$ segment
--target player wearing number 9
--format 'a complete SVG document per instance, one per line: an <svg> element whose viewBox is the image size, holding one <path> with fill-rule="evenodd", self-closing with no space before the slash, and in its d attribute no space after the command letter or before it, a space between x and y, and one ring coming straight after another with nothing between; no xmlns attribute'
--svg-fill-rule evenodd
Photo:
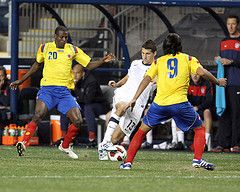
<svg viewBox="0 0 240 192"><path fill-rule="evenodd" d="M195 130L194 143L195 152L194 152L193 167L202 167L208 170L214 170L214 165L206 162L202 159L205 143L205 129L199 116L188 101L187 98L187 94L191 73L200 75L202 77L220 86L226 86L226 78L216 79L211 73L204 69L196 58L182 52L182 47L180 35L171 32L165 39L163 43L163 50L164 54L162 57L158 58L156 64L152 64L138 88L135 95L129 105L127 106L133 108L139 96L153 79L157 76L157 94L148 112L144 118L141 126L135 135L129 146L127 158L123 164L121 164L120 168L125 169L130 169L134 158L147 132L158 125L162 122L167 120L173 118L180 129L185 132L191 129Z"/></svg>

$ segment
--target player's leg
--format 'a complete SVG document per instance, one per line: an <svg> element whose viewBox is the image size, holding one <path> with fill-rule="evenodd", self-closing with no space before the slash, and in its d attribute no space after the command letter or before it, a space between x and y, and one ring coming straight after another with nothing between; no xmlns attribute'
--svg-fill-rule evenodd
<svg viewBox="0 0 240 192"><path fill-rule="evenodd" d="M127 157L125 161L120 165L120 169L131 169L131 166L137 152L141 146L142 143L147 133L147 132L151 130L151 127L154 127L158 125L163 121L165 121L171 118L170 114L168 112L167 108L165 107L160 106L155 103L152 103L147 113L144 117L143 121L140 127L134 136L131 142L130 143L127 153Z"/></svg>
<svg viewBox="0 0 240 192"><path fill-rule="evenodd" d="M109 122L107 126L106 132L105 133L104 138L102 142L104 144L111 141L111 138L114 131L119 123L120 119L124 114L125 113L124 109L127 103L125 102L118 102L115 106L113 110L112 111L111 118L110 116Z"/></svg>
<svg viewBox="0 0 240 192"><path fill-rule="evenodd" d="M136 110L140 113L134 113L129 110L124 113L124 115L122 114L123 115L115 128L110 136L110 141L100 143L98 149L99 155L99 159L102 160L108 160L107 152L108 148L114 144L116 144L121 140L123 139L125 135L129 137L135 128L141 117L141 113L142 109L138 109L140 110Z"/></svg>
<svg viewBox="0 0 240 192"><path fill-rule="evenodd" d="M205 136L207 147L208 151L211 151L212 146L211 143L211 136L212 120L212 115L210 110L209 109L205 109L207 110L204 110L203 115L204 123L206 131Z"/></svg>
<svg viewBox="0 0 240 192"><path fill-rule="evenodd" d="M214 165L210 163L205 162L202 158L206 142L205 137L205 128L198 113L196 112L189 102L186 102L175 105L173 108L174 114L174 119L178 128L179 128L184 132L189 130L190 129L194 129L195 134L194 135L194 144L193 142L194 150L194 156L193 163L192 165L197 168L200 167L204 168L208 170L212 170L214 169Z"/></svg>
<svg viewBox="0 0 240 192"><path fill-rule="evenodd" d="M67 134L66 134L64 138L63 147L65 148L69 147L69 144L72 143L73 139L76 137L80 130L81 125L83 121L82 118L80 111L78 107L75 107L71 109L67 112L67 117L70 119L71 123L68 128Z"/></svg>
<svg viewBox="0 0 240 192"><path fill-rule="evenodd" d="M46 105L43 101L39 100L37 100L35 110L34 117L33 115L32 121L27 124L27 128L25 133L24 133L22 142L18 142L16 145L17 151L19 155L20 156L24 155L24 151L25 151L27 146L29 145L29 141L30 139L34 134L36 130L37 126L37 125L42 119L45 115L47 113L48 109Z"/></svg>
<svg viewBox="0 0 240 192"><path fill-rule="evenodd" d="M68 128L67 133L64 138L63 142L59 145L59 150L63 151L64 152L70 157L74 159L77 159L78 157L72 150L71 145L70 145L79 132L81 124L82 124L82 117L80 111L80 107L73 97L70 92L67 88L61 88L61 92L62 94L58 101L57 106L58 111L62 113L62 114L66 114L69 119L71 122L71 123Z"/></svg>
<svg viewBox="0 0 240 192"><path fill-rule="evenodd" d="M59 146L59 150L63 151L64 152L70 157L74 159L77 159L78 157L78 155L73 152L70 144L71 144L74 138L76 137L80 130L80 127L82 123L82 119L80 111L81 110L77 107L73 107L75 108L71 108L67 113L67 116L70 120L72 123L68 128L67 134L65 136L63 141Z"/></svg>
<svg viewBox="0 0 240 192"><path fill-rule="evenodd" d="M209 163L202 159L202 154L203 156L206 141L205 138L205 127L203 125L194 129L195 134L194 135L194 158L192 163L193 167L197 168L201 167L208 170L214 170L215 165L211 163Z"/></svg>
<svg viewBox="0 0 240 192"><path fill-rule="evenodd" d="M117 144L121 141L122 141L125 136L125 133L122 131L120 126L118 125L113 134L111 140L111 142L113 145Z"/></svg>
<svg viewBox="0 0 240 192"><path fill-rule="evenodd" d="M131 166L134 159L137 153L137 152L141 146L142 143L147 133L147 132L151 130L151 128L142 122L141 126L140 127L134 136L131 142L130 143L127 153L127 157L125 161L120 165L120 169L131 169Z"/></svg>
<svg viewBox="0 0 240 192"><path fill-rule="evenodd" d="M106 140L99 144L98 148L99 160L108 160L108 154L107 152L108 148L118 143L124 138L125 134L122 130L121 131L120 125L117 124L117 126L113 131L111 135L109 135L109 139L111 140L106 141ZM123 119L120 120L123 121ZM124 118L126 117L121 117Z"/></svg>

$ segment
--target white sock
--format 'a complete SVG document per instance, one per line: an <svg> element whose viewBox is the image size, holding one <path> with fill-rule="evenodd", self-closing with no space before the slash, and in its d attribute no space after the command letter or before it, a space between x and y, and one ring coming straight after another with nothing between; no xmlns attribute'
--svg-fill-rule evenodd
<svg viewBox="0 0 240 192"><path fill-rule="evenodd" d="M205 132L207 133L205 133L206 145L208 141L210 136L210 133Z"/></svg>
<svg viewBox="0 0 240 192"><path fill-rule="evenodd" d="M182 142L184 145L184 132L180 130L177 131L177 136L178 142Z"/></svg>
<svg viewBox="0 0 240 192"><path fill-rule="evenodd" d="M177 129L176 131L177 127L175 122L172 118L171 124L172 132L172 143L177 143L178 139L177 141Z"/></svg>
<svg viewBox="0 0 240 192"><path fill-rule="evenodd" d="M152 128L146 135L146 141L151 144L152 144L153 140L152 132Z"/></svg>
<svg viewBox="0 0 240 192"><path fill-rule="evenodd" d="M120 118L120 117L115 114L113 114L110 119L108 124L107 127L104 137L103 141L102 142L104 143L111 142L111 140L113 133L117 126L119 122Z"/></svg>
<svg viewBox="0 0 240 192"><path fill-rule="evenodd" d="M209 151L212 149L211 142L211 137L210 133L205 133L206 144L208 148L208 152Z"/></svg>

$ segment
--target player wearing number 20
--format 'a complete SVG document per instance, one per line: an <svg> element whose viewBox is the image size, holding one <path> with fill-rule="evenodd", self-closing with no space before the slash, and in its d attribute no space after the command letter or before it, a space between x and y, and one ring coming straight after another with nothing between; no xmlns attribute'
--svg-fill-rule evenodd
<svg viewBox="0 0 240 192"><path fill-rule="evenodd" d="M127 158L124 163L119 167L122 169L130 169L134 158L147 132L152 128L158 125L163 121L173 118L179 128L183 131L187 131L192 128L195 132L194 141L194 158L192 164L195 168L201 167L210 170L214 170L214 165L203 160L202 157L205 145L205 129L199 116L187 100L187 94L191 73L199 75L215 84L222 86L226 86L226 78L216 79L212 74L202 67L197 59L188 55L189 54L182 53L182 47L180 35L173 33L167 36L163 43L163 49L164 55L157 59L157 63L151 65L133 98L127 106L133 109L139 97L139 96L145 89L151 81L153 79L157 76L157 94L146 115L143 120L143 122L130 144L127 154Z"/></svg>

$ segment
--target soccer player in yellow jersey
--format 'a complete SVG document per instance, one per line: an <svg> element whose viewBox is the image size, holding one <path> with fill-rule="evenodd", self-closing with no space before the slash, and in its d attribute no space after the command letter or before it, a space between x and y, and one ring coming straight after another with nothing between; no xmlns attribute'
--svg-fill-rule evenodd
<svg viewBox="0 0 240 192"><path fill-rule="evenodd" d="M107 55L98 61L91 61L91 58L79 48L67 43L69 32L68 34L68 29L63 26L58 26L55 30L55 36L54 34L55 41L46 43L41 45L40 46L37 53L36 60L28 72L21 79L11 83L10 88L15 89L21 84L30 76L34 73L44 64L43 73L43 77L41 80L41 88L37 95L37 101L34 115L31 122L27 124L27 129L24 135L22 142L18 142L16 146L19 156L22 156L28 145L30 139L34 133L38 124L48 111L55 107L62 113L67 115L72 123L69 127L68 131L63 141L59 147L60 150L68 154L68 156L74 159L79 157L72 151L70 144L77 134L82 123L82 119L79 106L69 91L74 88L74 84L72 68L72 60L76 61L85 68L89 70L93 69L103 64L103 63L112 61L115 57L111 54Z"/></svg>
<svg viewBox="0 0 240 192"><path fill-rule="evenodd" d="M157 76L157 93L152 104L151 105L149 110L145 116L141 125L130 144L128 151L128 155L124 163L120 164L120 169L131 169L133 160L147 132L162 122L172 118L175 120L177 127L183 131L187 131L190 129L194 129L195 133L194 138L194 158L192 164L195 168L201 167L210 170L214 170L214 165L203 160L202 157L205 145L205 129L199 116L187 99L187 94L191 73L199 75L217 85L222 86L226 86L226 78L217 79L209 72L201 66L198 60L194 57L192 57L182 52L181 37L173 32L166 37L163 43L163 48L164 56L158 58L156 63L151 65L132 100L127 107L133 108L139 96L151 81Z"/></svg>

